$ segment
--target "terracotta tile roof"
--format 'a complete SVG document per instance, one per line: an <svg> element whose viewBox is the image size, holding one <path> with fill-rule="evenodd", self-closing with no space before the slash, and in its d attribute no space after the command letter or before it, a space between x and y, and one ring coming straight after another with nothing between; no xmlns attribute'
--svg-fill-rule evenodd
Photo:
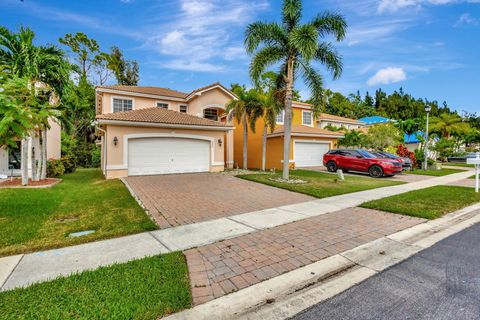
<svg viewBox="0 0 480 320"><path fill-rule="evenodd" d="M216 81L215 83L196 89L189 93L182 92L174 90L167 88L156 87L150 86L125 86L121 85L103 86L97 86L97 88L102 89L117 90L134 93L148 94L155 95L173 97L177 98L186 99L191 96L198 92L211 88L218 86L222 88L234 96L235 96L232 92L220 83Z"/></svg>
<svg viewBox="0 0 480 320"><path fill-rule="evenodd" d="M156 123L199 126L206 126L232 128L232 126L219 122L171 110L155 107L150 108L146 108L129 111L97 115L96 119L101 120L107 120L128 121L135 122Z"/></svg>
<svg viewBox="0 0 480 320"><path fill-rule="evenodd" d="M358 120L344 117L343 117L326 113L320 113L318 117L318 120L330 120L335 121L353 123L357 124L362 124L364 123Z"/></svg>
<svg viewBox="0 0 480 320"><path fill-rule="evenodd" d="M190 94L166 88L157 87L149 86L131 86L115 85L110 86L98 86L96 87L102 89L118 90L135 93L149 94L153 95L166 96L180 98L185 98Z"/></svg>
<svg viewBox="0 0 480 320"><path fill-rule="evenodd" d="M298 105L303 106L312 107L313 105L308 103L297 101L292 101L293 106L294 105Z"/></svg>
<svg viewBox="0 0 480 320"><path fill-rule="evenodd" d="M321 135L326 135L342 137L345 134L342 132L336 132L324 129L302 125L292 125L292 135L299 134ZM284 126L278 126L270 135L280 135L284 133Z"/></svg>

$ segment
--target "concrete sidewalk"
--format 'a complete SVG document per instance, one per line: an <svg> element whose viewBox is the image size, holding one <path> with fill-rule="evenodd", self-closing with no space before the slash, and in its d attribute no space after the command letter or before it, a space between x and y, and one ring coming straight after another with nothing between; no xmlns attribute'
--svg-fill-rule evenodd
<svg viewBox="0 0 480 320"><path fill-rule="evenodd" d="M0 258L0 291L27 286L33 283L50 280L63 275L67 275L77 272L94 269L98 267L164 253L192 248L213 243L266 229L357 206L364 202L406 192L449 183L467 178L472 172L463 172L408 184L375 189L316 200L264 210L177 227L80 245L58 249Z"/></svg>

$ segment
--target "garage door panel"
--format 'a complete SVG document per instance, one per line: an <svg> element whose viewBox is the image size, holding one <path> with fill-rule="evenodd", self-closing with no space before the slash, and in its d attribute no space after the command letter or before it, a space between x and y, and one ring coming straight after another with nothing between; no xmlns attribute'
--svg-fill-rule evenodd
<svg viewBox="0 0 480 320"><path fill-rule="evenodd" d="M295 141L295 163L296 167L322 166L323 166L323 155L328 152L330 147L330 143L305 142L301 142Z"/></svg>
<svg viewBox="0 0 480 320"><path fill-rule="evenodd" d="M129 175L147 175L173 173L194 172L205 172L209 171L210 163L210 142L205 140L174 138L143 138L141 139L133 139L129 141Z"/></svg>

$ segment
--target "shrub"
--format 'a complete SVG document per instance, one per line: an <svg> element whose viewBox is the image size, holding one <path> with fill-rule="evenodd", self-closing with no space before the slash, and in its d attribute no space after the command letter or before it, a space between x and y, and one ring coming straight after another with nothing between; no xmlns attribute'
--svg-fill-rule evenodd
<svg viewBox="0 0 480 320"><path fill-rule="evenodd" d="M62 157L65 156L73 156L75 147L77 146L77 139L74 137L62 131L61 134L61 153Z"/></svg>
<svg viewBox="0 0 480 320"><path fill-rule="evenodd" d="M95 147L97 148L93 149L92 154L91 166L94 167L100 167L101 159L101 150L99 147Z"/></svg>
<svg viewBox="0 0 480 320"><path fill-rule="evenodd" d="M71 173L75 172L76 168L76 163L74 158L70 156L65 156L60 159L65 169L65 173Z"/></svg>
<svg viewBox="0 0 480 320"><path fill-rule="evenodd" d="M51 159L47 161L47 177L58 177L64 174L65 172L65 168L61 160L59 160Z"/></svg>
<svg viewBox="0 0 480 320"><path fill-rule="evenodd" d="M412 166L415 166L417 162L417 160L416 153L409 150L408 149L408 148L401 144L397 146L396 151L395 153L401 157L405 157L409 158L412 162Z"/></svg>

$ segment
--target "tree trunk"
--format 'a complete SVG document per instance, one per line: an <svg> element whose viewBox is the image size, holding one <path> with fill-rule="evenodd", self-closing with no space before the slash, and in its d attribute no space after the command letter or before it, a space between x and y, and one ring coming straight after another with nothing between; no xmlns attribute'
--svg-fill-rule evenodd
<svg viewBox="0 0 480 320"><path fill-rule="evenodd" d="M47 142L48 144L47 138L47 134L46 130L42 130L42 150L43 148L42 155L42 166L40 179L44 180L45 179L47 178L46 174L47 162Z"/></svg>
<svg viewBox="0 0 480 320"><path fill-rule="evenodd" d="M266 169L266 153L267 135L267 129L268 127L265 123L262 139L262 170L265 171Z"/></svg>
<svg viewBox="0 0 480 320"><path fill-rule="evenodd" d="M40 180L42 167L42 160L41 162L43 150L42 146L43 144L41 133L41 131L39 131L38 140L39 138L39 145L38 147L39 157L35 157L39 160L36 160L35 165L35 172L34 181L36 181Z"/></svg>
<svg viewBox="0 0 480 320"><path fill-rule="evenodd" d="M22 185L24 186L28 185L28 141L25 137L21 142L21 165Z"/></svg>
<svg viewBox="0 0 480 320"><path fill-rule="evenodd" d="M288 180L289 178L289 171L290 145L291 133L292 111L293 84L293 76L294 60L290 58L287 63L287 78L285 99L284 112L285 110L284 121L284 142L283 165L283 171L282 175L283 179Z"/></svg>
<svg viewBox="0 0 480 320"><path fill-rule="evenodd" d="M246 113L244 113L242 117L243 131L243 167L244 169L248 169L248 162L247 164L248 158L248 127Z"/></svg>
<svg viewBox="0 0 480 320"><path fill-rule="evenodd" d="M37 171L39 166L38 165L36 159L36 152L38 152L34 146L33 145L33 138L32 140L31 159L32 166L31 171L31 177L32 181L38 181L37 176L38 178Z"/></svg>

